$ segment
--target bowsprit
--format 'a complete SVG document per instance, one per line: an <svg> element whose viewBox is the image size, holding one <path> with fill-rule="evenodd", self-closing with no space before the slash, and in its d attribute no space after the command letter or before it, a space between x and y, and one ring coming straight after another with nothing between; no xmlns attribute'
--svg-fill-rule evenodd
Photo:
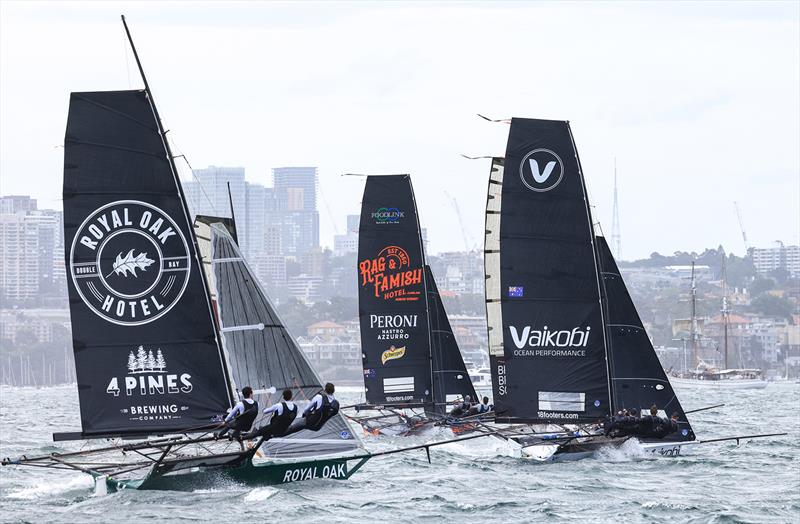
<svg viewBox="0 0 800 524"><path fill-rule="evenodd" d="M188 282L191 269L188 246L184 235L171 217L158 207L141 201L123 200L107 204L88 215L76 232L70 252L70 270L73 284L86 305L96 314L110 322L122 325L140 325L153 321L167 313L173 305L179 301Z"/></svg>

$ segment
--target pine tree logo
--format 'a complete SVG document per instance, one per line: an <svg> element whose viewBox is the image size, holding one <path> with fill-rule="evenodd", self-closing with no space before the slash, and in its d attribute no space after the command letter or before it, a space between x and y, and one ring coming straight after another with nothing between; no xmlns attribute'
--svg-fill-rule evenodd
<svg viewBox="0 0 800 524"><path fill-rule="evenodd" d="M166 363L162 352L160 348L154 353L152 349L146 350L141 344L137 349L135 354L132 350L129 354L127 362L127 368L131 374L152 373L166 373Z"/></svg>

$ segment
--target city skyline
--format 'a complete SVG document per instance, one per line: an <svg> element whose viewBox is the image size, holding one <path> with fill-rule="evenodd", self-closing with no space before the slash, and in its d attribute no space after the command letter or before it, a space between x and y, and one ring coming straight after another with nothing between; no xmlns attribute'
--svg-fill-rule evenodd
<svg viewBox="0 0 800 524"><path fill-rule="evenodd" d="M570 119L597 221L611 234L614 162L617 157L623 260L722 244L729 252L745 253L733 202L739 202L750 245L766 246L779 239L788 244L799 244L800 161L796 152L800 137L800 35L797 4L741 5L719 9L708 3L698 8L668 4L586 6L578 12L563 4L471 6L455 11L444 5L318 4L313 16L284 4L239 4L229 9L200 3L188 11L175 5L4 3L1 8L0 165L4 194L33 194L45 207L59 209L63 156L62 144L69 91L140 87L133 60L123 44L119 12L126 12L170 137L195 167L214 165L245 167L246 181L266 185L273 166L313 165L319 167L321 245L332 248L336 229L344 230L346 215L358 212L363 180L343 173L412 173L422 224L429 229L431 253L454 251L481 245L488 160L468 161L459 155L503 154L507 126L483 121L474 114ZM500 84L489 70L516 72ZM680 29L682 45L674 45L667 33ZM525 21L545 18L549 22L530 28ZM414 43L403 38L414 27ZM535 57L536 67L521 67Z"/></svg>

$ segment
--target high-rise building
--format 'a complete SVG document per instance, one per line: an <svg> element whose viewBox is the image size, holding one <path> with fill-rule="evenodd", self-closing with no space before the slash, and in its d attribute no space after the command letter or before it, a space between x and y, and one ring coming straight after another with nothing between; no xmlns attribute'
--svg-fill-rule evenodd
<svg viewBox="0 0 800 524"><path fill-rule="evenodd" d="M248 241L247 204L247 185L245 181L245 169L241 167L226 167L210 166L206 168L192 170L194 180L182 183L191 215L208 215L222 217L235 217L240 245L246 252ZM234 204L231 211L231 200ZM230 198L228 190L230 184Z"/></svg>
<svg viewBox="0 0 800 524"><path fill-rule="evenodd" d="M281 225L281 247L285 255L299 256L306 253L319 246L319 215L317 209L317 194L318 176L316 167L282 167L273 169L273 183L277 207L274 217L270 222Z"/></svg>
<svg viewBox="0 0 800 524"><path fill-rule="evenodd" d="M783 268L793 277L800 277L800 246L784 246L782 242L779 245L771 248L755 248L751 250L754 267L758 273L765 275L772 271Z"/></svg>
<svg viewBox="0 0 800 524"><path fill-rule="evenodd" d="M63 248L63 214L59 211L36 209L36 200L26 196L0 197L0 260L0 297L4 300L28 300L62 292L65 279Z"/></svg>
<svg viewBox="0 0 800 524"><path fill-rule="evenodd" d="M345 234L339 234L334 236L334 255L341 256L351 253L357 253L358 247L358 235L360 215L347 215L347 229Z"/></svg>

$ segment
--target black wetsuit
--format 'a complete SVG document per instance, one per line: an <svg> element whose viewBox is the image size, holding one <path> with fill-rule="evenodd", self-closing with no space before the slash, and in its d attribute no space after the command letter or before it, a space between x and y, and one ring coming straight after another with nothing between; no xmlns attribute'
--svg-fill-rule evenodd
<svg viewBox="0 0 800 524"><path fill-rule="evenodd" d="M610 421L605 423L605 432L606 436L619 437L634 435L638 433L640 424L640 419L634 416L628 415L618 415L613 417Z"/></svg>
<svg viewBox="0 0 800 524"><path fill-rule="evenodd" d="M303 428L313 431L317 431L322 428L327 421L339 412L339 402L334 397L333 401L329 400L328 395L324 393L321 394L322 402L322 406L319 408L312 411L305 416L305 424Z"/></svg>
<svg viewBox="0 0 800 524"><path fill-rule="evenodd" d="M247 439L259 437L263 437L267 440L274 437L284 436L295 419L298 412L298 407L294 404L292 409L289 409L285 401L280 402L283 407L281 415L275 413L268 424L259 428L255 431L245 436Z"/></svg>
<svg viewBox="0 0 800 524"><path fill-rule="evenodd" d="M663 418L653 415L645 415L640 421L638 435L643 437L658 438L662 438L678 430L677 422L670 419Z"/></svg>
<svg viewBox="0 0 800 524"><path fill-rule="evenodd" d="M246 401L242 401L245 410L239 415L228 423L217 435L217 437L221 437L226 434L229 430L232 430L231 436L234 438L238 438L241 432L246 432L250 430L258 414L259 407L257 401L254 400L250 405Z"/></svg>

